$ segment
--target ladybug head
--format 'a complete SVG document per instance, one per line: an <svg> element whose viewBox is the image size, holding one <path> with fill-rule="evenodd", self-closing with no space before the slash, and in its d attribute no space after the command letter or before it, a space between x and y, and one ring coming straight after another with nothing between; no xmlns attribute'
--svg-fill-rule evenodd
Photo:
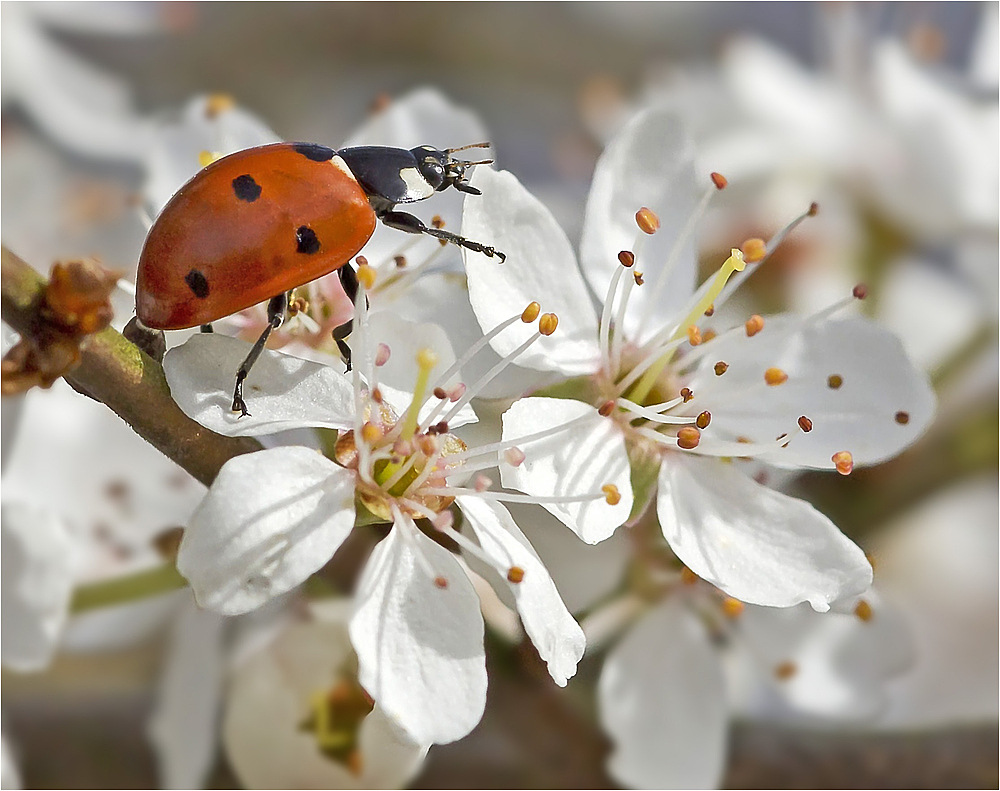
<svg viewBox="0 0 1000 791"><path fill-rule="evenodd" d="M481 195L480 191L467 183L466 172L469 167L479 164L490 164L494 160L485 160L472 162L452 159L451 154L471 148L489 148L489 142L468 145L452 149L438 150L428 146L419 147L411 150L417 160L420 173L437 192L451 187L468 194Z"/></svg>

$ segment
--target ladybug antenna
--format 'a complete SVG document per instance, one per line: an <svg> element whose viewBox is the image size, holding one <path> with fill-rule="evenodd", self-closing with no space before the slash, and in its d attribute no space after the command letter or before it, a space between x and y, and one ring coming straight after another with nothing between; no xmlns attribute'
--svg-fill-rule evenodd
<svg viewBox="0 0 1000 791"><path fill-rule="evenodd" d="M488 159L489 160L473 161L463 161L455 160L456 163L464 166L468 166L489 164L493 164L494 160Z"/></svg>
<svg viewBox="0 0 1000 791"><path fill-rule="evenodd" d="M480 142L455 148L445 149L444 153L450 155L462 151L474 148L489 148L492 144L489 142Z"/></svg>

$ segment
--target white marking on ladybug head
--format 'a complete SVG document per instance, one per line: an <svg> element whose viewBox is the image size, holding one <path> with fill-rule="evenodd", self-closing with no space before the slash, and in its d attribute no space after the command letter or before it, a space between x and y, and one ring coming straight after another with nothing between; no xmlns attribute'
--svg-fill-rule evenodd
<svg viewBox="0 0 1000 791"><path fill-rule="evenodd" d="M402 168L399 172L400 177L406 186L407 190L407 200L419 200L427 198L434 194L434 189L420 173L417 168Z"/></svg>
<svg viewBox="0 0 1000 791"><path fill-rule="evenodd" d="M335 155L329 160L331 164L339 169L353 181L357 180L355 176L347 165L343 158L338 155Z"/></svg>

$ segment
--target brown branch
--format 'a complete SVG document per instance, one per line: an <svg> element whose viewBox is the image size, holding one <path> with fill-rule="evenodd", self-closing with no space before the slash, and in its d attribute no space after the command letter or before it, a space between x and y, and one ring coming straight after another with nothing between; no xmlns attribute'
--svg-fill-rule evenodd
<svg viewBox="0 0 1000 791"><path fill-rule="evenodd" d="M89 337L84 344L80 364L64 376L71 385L111 408L144 439L206 485L210 485L224 463L235 456L262 449L255 439L223 437L203 427L185 415L173 401L161 365L113 329L109 328ZM38 311L46 285L46 280L5 246L2 250L2 303L2 320L22 334L30 334L39 321Z"/></svg>

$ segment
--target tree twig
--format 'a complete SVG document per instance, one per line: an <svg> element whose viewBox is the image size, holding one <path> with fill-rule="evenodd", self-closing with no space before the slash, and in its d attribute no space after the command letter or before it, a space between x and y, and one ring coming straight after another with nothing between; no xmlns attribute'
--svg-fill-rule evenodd
<svg viewBox="0 0 1000 791"><path fill-rule="evenodd" d="M64 376L70 384L105 404L131 426L136 433L206 485L210 485L225 462L238 455L259 450L263 447L254 439L246 437L223 437L198 424L183 413L172 398L161 365L113 329L109 328L89 337L84 346L80 365ZM2 251L0 279L2 283L2 317L5 322L22 334L30 333L38 318L38 309L46 284L46 280L20 258L4 247Z"/></svg>

